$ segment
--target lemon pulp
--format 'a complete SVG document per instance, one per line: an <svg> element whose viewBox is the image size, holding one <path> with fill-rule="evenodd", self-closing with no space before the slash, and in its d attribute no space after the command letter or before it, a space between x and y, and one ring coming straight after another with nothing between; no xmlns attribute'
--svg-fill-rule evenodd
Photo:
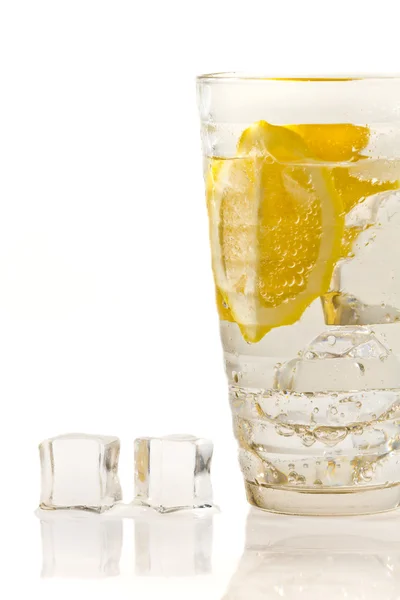
<svg viewBox="0 0 400 600"><path fill-rule="evenodd" d="M333 163L358 160L369 139L369 128L347 124L275 126L261 120L244 131L238 143L237 155L234 159L210 158L206 182L213 267L220 318L236 322L247 342L257 342L272 328L295 323L311 303L328 292L334 268L339 259L346 256L358 232L345 227L345 214L371 193L399 187L397 182L379 182L377 178L360 180L350 174L349 168L335 167Z"/></svg>

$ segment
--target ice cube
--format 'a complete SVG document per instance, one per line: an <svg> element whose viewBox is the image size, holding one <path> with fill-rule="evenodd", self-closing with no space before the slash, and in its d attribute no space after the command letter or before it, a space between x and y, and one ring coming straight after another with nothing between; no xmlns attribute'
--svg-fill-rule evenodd
<svg viewBox="0 0 400 600"><path fill-rule="evenodd" d="M344 328L335 327L319 335L305 348L301 352L299 358L295 358L283 364L277 371L275 386L278 390L296 392L340 392L344 390L366 390L396 388L400 388L400 365L397 358L377 337L369 328L363 327Z"/></svg>
<svg viewBox="0 0 400 600"><path fill-rule="evenodd" d="M351 256L337 263L331 283L331 291L322 297L322 303L326 325L370 325L395 323L400 321L400 269L397 254L394 250L398 244L398 234L400 223L400 193L387 192L372 196L357 204L346 216L346 227L358 233L351 249Z"/></svg>
<svg viewBox="0 0 400 600"><path fill-rule="evenodd" d="M188 435L172 435L158 438L140 438L135 441L135 480L136 502L145 505L150 506L161 512L166 512L186 508L198 508L212 505L212 490L210 476L210 470L213 448L211 441Z"/></svg>
<svg viewBox="0 0 400 600"><path fill-rule="evenodd" d="M117 437L80 434L67 434L43 441L40 445L41 475L41 496L40 507L46 509L58 509L83 508L100 512L110 507L122 498L121 488L118 477L118 463L120 447L120 443Z"/></svg>
<svg viewBox="0 0 400 600"><path fill-rule="evenodd" d="M96 515L88 515L83 518L69 518L59 514L49 514L41 519L41 530L43 557L42 577L73 577L98 578L119 575L119 565L122 549L123 524L121 520L105 519Z"/></svg>
<svg viewBox="0 0 400 600"><path fill-rule="evenodd" d="M162 577L172 577L191 576L209 573L211 568L213 525L212 516L199 517L190 513L174 513L163 516L153 512L135 520L135 550L136 572L139 575Z"/></svg>

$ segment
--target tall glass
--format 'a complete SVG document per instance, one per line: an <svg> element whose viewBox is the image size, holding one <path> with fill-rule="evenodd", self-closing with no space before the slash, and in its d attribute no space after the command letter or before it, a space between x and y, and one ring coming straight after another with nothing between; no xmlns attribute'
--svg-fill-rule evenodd
<svg viewBox="0 0 400 600"><path fill-rule="evenodd" d="M390 510L400 505L400 84L400 78L273 79L228 74L203 75L197 80L204 156L204 169L213 271L235 434L239 444L239 458L249 502L269 511L296 514L359 514Z"/></svg>

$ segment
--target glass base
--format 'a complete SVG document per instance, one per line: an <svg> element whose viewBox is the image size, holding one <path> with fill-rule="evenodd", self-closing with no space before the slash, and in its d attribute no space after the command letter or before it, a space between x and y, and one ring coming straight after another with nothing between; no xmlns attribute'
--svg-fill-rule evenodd
<svg viewBox="0 0 400 600"><path fill-rule="evenodd" d="M396 509L400 506L400 483L387 486L376 486L366 487L362 489L346 488L333 492L317 492L313 489L302 488L302 490L286 487L259 485L249 482L245 482L247 496L249 503L259 508L270 512L293 515L311 516L329 516L362 515L384 512Z"/></svg>

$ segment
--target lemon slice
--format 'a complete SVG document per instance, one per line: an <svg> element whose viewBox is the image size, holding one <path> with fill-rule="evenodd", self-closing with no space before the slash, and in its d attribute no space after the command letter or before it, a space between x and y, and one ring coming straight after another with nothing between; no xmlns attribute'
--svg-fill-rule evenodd
<svg viewBox="0 0 400 600"><path fill-rule="evenodd" d="M370 131L368 127L355 125L346 123L339 123L337 124L318 124L290 125L288 128L298 134L305 140L310 151L316 159L329 162L343 162L356 160L361 158L360 153L368 144L370 136Z"/></svg>
<svg viewBox="0 0 400 600"><path fill-rule="evenodd" d="M324 162L357 161L353 164L335 165L332 169L333 182L337 193L340 196L346 215L366 198L382 192L398 190L400 186L395 165L384 159L363 160L362 152L368 144L370 139L370 127L339 123L340 124L317 124L289 125L288 129L299 134L315 156ZM354 244L361 232L372 224L368 224L364 227L355 226L345 227L343 239L341 256L345 258L351 256Z"/></svg>
<svg viewBox="0 0 400 600"><path fill-rule="evenodd" d="M238 143L238 156L233 159L211 158L206 181L213 268L216 285L224 309L239 326L245 339L250 342L257 342L272 328L293 323L298 320L311 302L328 291L333 269L340 255L344 224L344 215L342 202L334 187L331 170L314 164L315 156L300 135L290 129L271 125L261 120L244 131Z"/></svg>

